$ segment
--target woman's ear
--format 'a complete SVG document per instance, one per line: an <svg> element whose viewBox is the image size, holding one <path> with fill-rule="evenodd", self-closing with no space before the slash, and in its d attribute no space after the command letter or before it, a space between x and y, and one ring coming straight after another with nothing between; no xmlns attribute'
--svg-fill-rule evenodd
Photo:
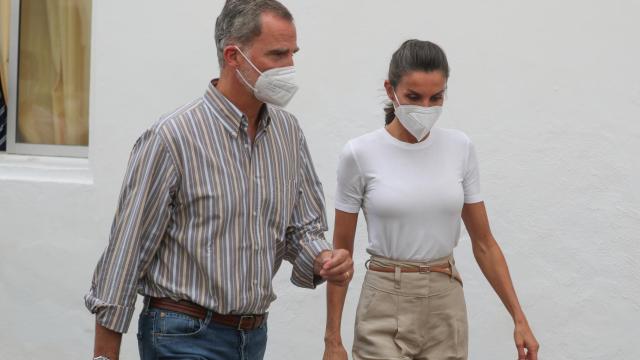
<svg viewBox="0 0 640 360"><path fill-rule="evenodd" d="M388 97L393 103L395 101L394 90L389 80L385 80L384 82L384 86Z"/></svg>

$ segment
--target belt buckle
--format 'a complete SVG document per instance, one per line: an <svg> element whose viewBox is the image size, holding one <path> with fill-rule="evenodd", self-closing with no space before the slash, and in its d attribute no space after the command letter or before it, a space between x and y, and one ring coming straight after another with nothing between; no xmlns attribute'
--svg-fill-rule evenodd
<svg viewBox="0 0 640 360"><path fill-rule="evenodd" d="M431 266L429 265L419 265L418 268L419 273L430 273L431 271Z"/></svg>
<svg viewBox="0 0 640 360"><path fill-rule="evenodd" d="M238 323L237 330L243 330L242 326L245 319L252 319L253 321L251 327L254 327L256 322L256 316L254 315L241 315Z"/></svg>

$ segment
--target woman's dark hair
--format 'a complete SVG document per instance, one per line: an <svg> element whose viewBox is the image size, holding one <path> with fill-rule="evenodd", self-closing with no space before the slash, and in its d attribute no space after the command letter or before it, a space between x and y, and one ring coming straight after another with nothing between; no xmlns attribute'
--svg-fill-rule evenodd
<svg viewBox="0 0 640 360"><path fill-rule="evenodd" d="M422 71L426 72L441 71L446 80L449 78L449 68L447 59L443 50L437 45L431 42L412 39L404 42L394 53L389 66L388 79L393 88L395 89L403 76L412 71ZM395 117L393 104L389 104L384 108L385 114L385 124L390 124Z"/></svg>

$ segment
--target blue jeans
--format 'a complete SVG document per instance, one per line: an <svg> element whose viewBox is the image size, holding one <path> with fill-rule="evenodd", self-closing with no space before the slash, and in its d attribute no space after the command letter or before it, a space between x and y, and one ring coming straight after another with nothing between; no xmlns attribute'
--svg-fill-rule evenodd
<svg viewBox="0 0 640 360"><path fill-rule="evenodd" d="M203 320L181 313L151 307L142 311L139 320L138 341L141 360L262 360L265 354L267 339L267 327L266 322L261 326L253 330L245 331L211 322L211 311Z"/></svg>

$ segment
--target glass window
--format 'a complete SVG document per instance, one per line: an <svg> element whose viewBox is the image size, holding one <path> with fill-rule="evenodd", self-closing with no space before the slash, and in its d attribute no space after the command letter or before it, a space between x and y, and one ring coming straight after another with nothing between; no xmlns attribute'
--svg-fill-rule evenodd
<svg viewBox="0 0 640 360"><path fill-rule="evenodd" d="M10 115L7 138L9 152L45 155L85 155L89 137L89 101L91 0L12 0L11 22L19 17L19 22L11 24L9 34L0 37L0 48L7 48L6 39L11 43L9 56L11 65L2 72L18 76L6 86L8 76L0 75L4 86L8 88L9 95L5 96ZM3 26L7 17L6 5L0 4ZM85 149L78 153L79 146ZM10 0L0 0L5 3Z"/></svg>

